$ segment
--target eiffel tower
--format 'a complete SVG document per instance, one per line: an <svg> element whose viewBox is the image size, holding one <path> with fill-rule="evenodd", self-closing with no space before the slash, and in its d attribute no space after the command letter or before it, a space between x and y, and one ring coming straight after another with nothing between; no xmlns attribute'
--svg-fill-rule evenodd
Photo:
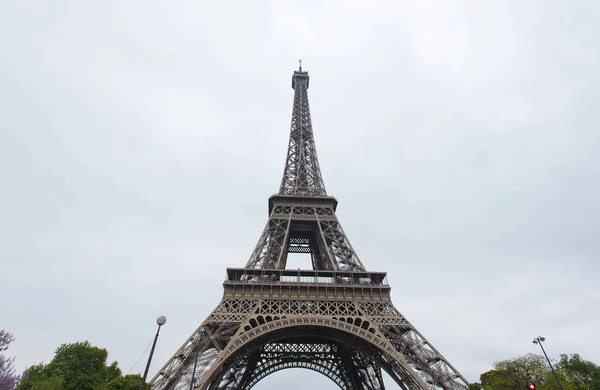
<svg viewBox="0 0 600 390"><path fill-rule="evenodd" d="M345 234L336 216L337 200L327 194L320 170L313 135L308 99L309 77L301 65L292 78L294 97L288 153L279 192L268 199L269 219L245 268L228 268L222 301L170 359L151 381L152 388L161 390L216 389L250 389L269 374L288 368L303 368L313 370L327 376L343 390L383 389L382 368L401 389L466 389L469 383L392 304L386 273L367 271ZM288 253L310 253L313 270L286 270Z"/></svg>

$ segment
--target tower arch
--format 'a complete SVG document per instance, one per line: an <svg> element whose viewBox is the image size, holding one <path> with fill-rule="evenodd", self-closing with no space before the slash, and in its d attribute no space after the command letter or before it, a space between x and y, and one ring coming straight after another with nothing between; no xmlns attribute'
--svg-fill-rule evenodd
<svg viewBox="0 0 600 390"><path fill-rule="evenodd" d="M344 321L314 317L283 319L254 328L243 337L244 342L222 350L222 357L206 375L199 388L213 390L225 388L232 388L248 390L270 374L288 368L306 368L320 373L328 377L342 389L347 390L362 389L364 382L371 382L371 388L384 388L383 381L378 367L383 368L398 385L401 389L427 388L426 384L415 374L410 366L383 335L370 333L359 327ZM240 376L231 375L239 370L243 366L246 371Z"/></svg>

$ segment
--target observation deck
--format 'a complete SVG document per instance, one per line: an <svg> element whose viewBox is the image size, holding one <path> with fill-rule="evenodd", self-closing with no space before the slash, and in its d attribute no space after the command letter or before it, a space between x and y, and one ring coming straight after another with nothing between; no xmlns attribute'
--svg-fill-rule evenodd
<svg viewBox="0 0 600 390"><path fill-rule="evenodd" d="M283 195L277 194L271 196L268 201L269 215L270 215L274 207L278 205L297 207L331 207L335 212L337 208L338 202L335 197L327 196L311 196L289 195Z"/></svg>
<svg viewBox="0 0 600 390"><path fill-rule="evenodd" d="M274 299L320 299L343 300L384 300L389 301L391 289L387 281L387 274L383 272L365 272L314 270L227 268L227 276L224 282L225 297L252 298L260 297Z"/></svg>

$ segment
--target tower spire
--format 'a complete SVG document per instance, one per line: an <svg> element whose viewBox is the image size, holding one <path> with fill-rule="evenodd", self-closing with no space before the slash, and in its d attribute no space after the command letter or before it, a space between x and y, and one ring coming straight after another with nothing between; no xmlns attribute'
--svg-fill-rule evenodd
<svg viewBox="0 0 600 390"><path fill-rule="evenodd" d="M327 196L318 161L314 139L307 92L309 85L309 79L308 72L303 72L300 59L299 70L294 72L292 79L292 88L295 90L289 143L285 167L279 193L281 195L310 196Z"/></svg>

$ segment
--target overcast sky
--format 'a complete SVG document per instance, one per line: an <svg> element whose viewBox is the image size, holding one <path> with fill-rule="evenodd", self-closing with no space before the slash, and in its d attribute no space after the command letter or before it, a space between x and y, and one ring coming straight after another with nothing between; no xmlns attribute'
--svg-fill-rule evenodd
<svg viewBox="0 0 600 390"><path fill-rule="evenodd" d="M267 198L278 190L285 159L292 105L291 75L300 57L311 78L309 96L320 163L328 193L339 200L338 217L367 269L388 272L394 305L472 382L495 361L540 351L531 339L543 334L550 358L572 352L600 364L598 329L600 322L600 4L595 1L302 1L174 2L142 1L53 2L13 0L0 2L0 297L0 326L17 336L7 354L16 357L17 370L50 359L59 344L86 340L107 350L125 372L142 372L147 355L134 365L154 337L156 316L167 315L150 372L153 376L219 302L226 268L245 265L267 219ZM298 369L279 372L259 383L256 389L301 388L303 383L334 390L336 384L315 373Z"/></svg>

